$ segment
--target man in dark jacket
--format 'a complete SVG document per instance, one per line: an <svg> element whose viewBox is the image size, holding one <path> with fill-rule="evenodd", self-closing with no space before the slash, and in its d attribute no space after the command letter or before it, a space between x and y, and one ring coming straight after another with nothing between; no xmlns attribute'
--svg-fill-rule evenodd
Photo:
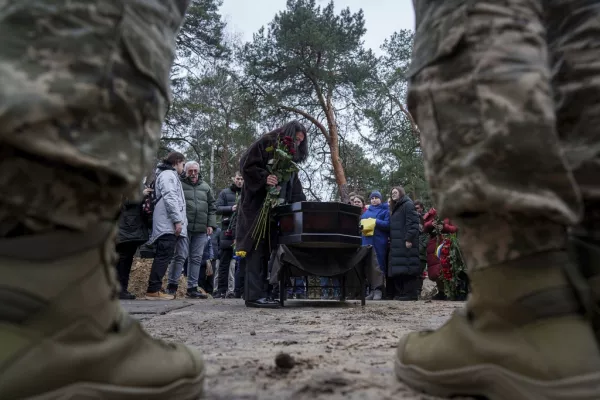
<svg viewBox="0 0 600 400"><path fill-rule="evenodd" d="M425 213L425 208L423 204L420 200L415 200L417 201L414 201L415 208L419 216L423 216Z"/></svg>
<svg viewBox="0 0 600 400"><path fill-rule="evenodd" d="M232 231L229 227L232 215L236 212L236 204L243 185L243 179L241 172L237 171L233 179L231 186L221 191L217 200L217 214L222 216L221 228L219 265L215 274L215 290L214 297L233 297L233 293L228 293L228 282L235 278L229 275L230 268L229 267L233 254L233 243L234 237Z"/></svg>
<svg viewBox="0 0 600 400"><path fill-rule="evenodd" d="M141 206L141 202L124 199L122 205L121 211L118 224L118 232L116 240L116 251L118 255L118 261L116 265L117 272L121 289L119 298L123 300L130 300L135 299L135 295L131 294L128 289L129 278L134 256L138 248L147 241L149 236L147 227L142 217Z"/></svg>
<svg viewBox="0 0 600 400"><path fill-rule="evenodd" d="M245 273L245 269L242 264L238 258L234 256L233 265L230 261L230 267L235 271L233 272L234 276L233 283L228 283L228 293L233 286L233 293L235 298L242 298L244 293ZM232 215L228 229L232 232L234 238L236 237L237 227L238 214L237 212ZM232 247L235 253L237 246L234 239L234 243ZM239 206L239 197L237 205Z"/></svg>
<svg viewBox="0 0 600 400"><path fill-rule="evenodd" d="M193 160L185 164L186 178L181 181L185 200L187 220L187 237L180 239L177 243L175 255L169 269L169 280L167 292L174 295L177 291L179 278L181 277L184 262L188 257L187 290L186 297L194 299L206 299L207 295L198 291L198 284L201 265L205 247L216 226L216 203L211 187L199 177L199 164Z"/></svg>
<svg viewBox="0 0 600 400"><path fill-rule="evenodd" d="M267 195L267 187L281 185L285 194L284 203L306 200L297 174L293 174L287 182L279 182L276 176L270 173L267 167L273 153L266 150L272 146L276 146L279 140L285 137L291 138L296 147L294 162L302 162L308 157L308 147L305 139L306 129L297 121L293 121L263 136L251 145L241 158L240 167L244 182L241 194L236 231L236 250L247 251L247 257L243 259L240 268L246 268L245 275L245 294L244 298L248 307L259 307L274 308L279 307L279 302L268 298L266 281L268 260L271 252L268 239L262 240L257 244L252 237L252 231ZM275 229L270 230L274 233Z"/></svg>
<svg viewBox="0 0 600 400"><path fill-rule="evenodd" d="M390 222L390 235L391 241L388 273L394 283L395 291L395 300L408 301L418 300L419 278L421 271L419 245L419 216L412 201L406 194L402 187L392 188L390 208L391 213Z"/></svg>

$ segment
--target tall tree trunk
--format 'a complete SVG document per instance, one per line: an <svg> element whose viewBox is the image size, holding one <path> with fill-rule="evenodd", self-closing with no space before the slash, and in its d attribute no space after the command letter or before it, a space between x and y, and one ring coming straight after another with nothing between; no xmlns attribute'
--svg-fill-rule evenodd
<svg viewBox="0 0 600 400"><path fill-rule="evenodd" d="M333 170L341 200L342 202L346 203L349 201L347 181L342 163L340 158L339 149L339 137L331 96L329 96L326 103L321 96L321 102L322 108L326 115L327 123L327 128L314 117L306 112L300 109L283 105L277 105L281 109L293 112L302 116L317 126L325 138L330 149Z"/></svg>
<svg viewBox="0 0 600 400"><path fill-rule="evenodd" d="M214 187L214 165L215 147L214 143L211 143L210 163L210 186L213 187Z"/></svg>
<svg viewBox="0 0 600 400"><path fill-rule="evenodd" d="M230 156L229 151L229 144L232 141L230 129L230 116L229 112L225 109L226 117L224 127L223 155L221 168L221 172L226 174L227 177L232 176L232 174L230 171L230 164L229 160ZM236 165L235 168L236 172L239 167Z"/></svg>
<svg viewBox="0 0 600 400"><path fill-rule="evenodd" d="M347 180L346 179L345 173L340 156L339 149L339 137L336 123L333 114L333 110L330 108L327 112L328 125L330 137L329 144L332 163L333 170L342 203L346 203L349 201Z"/></svg>
<svg viewBox="0 0 600 400"><path fill-rule="evenodd" d="M222 147L220 164L220 169L222 173L226 174L228 173L230 168L229 163L229 157L230 157L228 148L226 142L222 145ZM236 169L238 168L236 165Z"/></svg>

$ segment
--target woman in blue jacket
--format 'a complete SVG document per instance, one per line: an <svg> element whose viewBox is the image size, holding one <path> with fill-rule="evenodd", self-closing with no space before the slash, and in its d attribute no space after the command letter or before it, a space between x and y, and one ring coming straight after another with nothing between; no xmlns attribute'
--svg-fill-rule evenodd
<svg viewBox="0 0 600 400"><path fill-rule="evenodd" d="M388 205L382 202L382 194L378 191L373 191L370 196L370 207L361 215L361 223L363 227L362 245L372 245L375 251L380 270L381 270L386 277L386 254L389 234L390 218ZM380 300L382 296L381 287L375 289L369 297L369 299Z"/></svg>

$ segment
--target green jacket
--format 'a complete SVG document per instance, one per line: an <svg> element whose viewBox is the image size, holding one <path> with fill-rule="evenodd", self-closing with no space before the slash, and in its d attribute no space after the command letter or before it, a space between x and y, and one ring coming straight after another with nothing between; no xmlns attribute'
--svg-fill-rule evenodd
<svg viewBox="0 0 600 400"><path fill-rule="evenodd" d="M182 179L182 184L186 205L186 212L188 223L188 232L193 233L206 233L207 227L217 228L216 213L216 201L212 190L208 184L200 179L196 184L192 184L188 178Z"/></svg>

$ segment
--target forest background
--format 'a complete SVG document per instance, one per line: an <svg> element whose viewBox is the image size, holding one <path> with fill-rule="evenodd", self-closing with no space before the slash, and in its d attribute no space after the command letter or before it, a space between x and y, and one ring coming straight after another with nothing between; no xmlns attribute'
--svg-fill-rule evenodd
<svg viewBox="0 0 600 400"><path fill-rule="evenodd" d="M231 178L239 166L239 158L248 146L261 135L293 119L302 121L309 130L310 159L303 166L300 174L308 199L320 201L346 201L349 191L367 195L374 189L387 195L393 186L403 185L411 197L429 203L429 194L425 179L418 129L406 108L407 71L410 62L414 33L411 29L397 29L375 49L365 46L366 22L363 10L343 7L343 1L291 0L247 41L231 30L222 14L223 0L193 0L177 40L177 56L171 73L172 101L163 128L157 160L171 150L182 151L189 160L197 160L201 165L202 178L217 192L231 183Z"/></svg>

